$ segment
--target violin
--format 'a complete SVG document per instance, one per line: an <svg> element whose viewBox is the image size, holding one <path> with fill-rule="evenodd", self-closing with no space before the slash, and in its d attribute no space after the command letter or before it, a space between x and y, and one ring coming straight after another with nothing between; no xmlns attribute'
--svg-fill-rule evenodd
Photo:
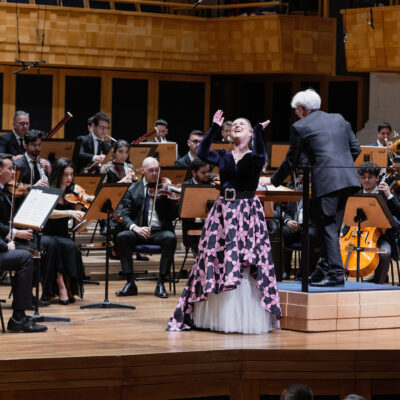
<svg viewBox="0 0 400 400"><path fill-rule="evenodd" d="M176 185L172 184L171 180L167 178L160 178L157 190L155 186L150 188L148 193L152 197L156 196L156 199L165 198L172 200L179 201L181 192L181 184Z"/></svg>
<svg viewBox="0 0 400 400"><path fill-rule="evenodd" d="M27 195L31 189L32 185L18 182L17 183L13 180L7 183L6 182L6 187L9 193L17 198L23 197Z"/></svg>
<svg viewBox="0 0 400 400"><path fill-rule="evenodd" d="M362 247L371 251L361 252L360 255L360 263L359 276L364 277L374 272L379 262L379 256L377 244L378 239L383 233L380 228L372 227L366 227L361 229L360 247ZM346 251L346 247L357 248L357 226L351 226L347 234L339 239L341 252L345 273L352 277L357 277L357 252L353 250Z"/></svg>
<svg viewBox="0 0 400 400"><path fill-rule="evenodd" d="M63 197L65 203L72 204L79 207L84 210L87 210L90 206L95 197L87 195L84 189L80 186L73 183L65 189Z"/></svg>

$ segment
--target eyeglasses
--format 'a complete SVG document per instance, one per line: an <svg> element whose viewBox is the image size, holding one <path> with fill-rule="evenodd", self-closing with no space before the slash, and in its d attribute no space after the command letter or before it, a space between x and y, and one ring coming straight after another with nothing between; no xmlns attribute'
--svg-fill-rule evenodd
<svg viewBox="0 0 400 400"><path fill-rule="evenodd" d="M146 172L151 173L157 173L159 172L159 168L148 168L150 169L145 169Z"/></svg>
<svg viewBox="0 0 400 400"><path fill-rule="evenodd" d="M24 126L28 126L31 124L28 122L16 122L17 125Z"/></svg>
<svg viewBox="0 0 400 400"><path fill-rule="evenodd" d="M98 125L97 128L101 130L109 130L109 126L104 126Z"/></svg>
<svg viewBox="0 0 400 400"><path fill-rule="evenodd" d="M202 141L198 140L192 140L190 141L194 144L198 144Z"/></svg>

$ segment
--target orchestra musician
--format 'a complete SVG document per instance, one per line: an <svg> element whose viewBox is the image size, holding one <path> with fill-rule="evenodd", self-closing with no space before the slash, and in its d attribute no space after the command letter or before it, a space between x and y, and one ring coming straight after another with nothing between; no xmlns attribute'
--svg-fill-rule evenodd
<svg viewBox="0 0 400 400"><path fill-rule="evenodd" d="M191 164L192 161L196 158L197 158L196 150L204 135L202 131L198 130L194 130L190 132L187 142L187 144L189 148L189 152L184 156L175 161L174 166L174 167L189 168L190 168Z"/></svg>
<svg viewBox="0 0 400 400"><path fill-rule="evenodd" d="M32 281L35 268L32 255L27 250L17 249L13 240L10 231L10 224L5 221L10 221L11 215L11 206L5 186L7 183L14 179L14 173L12 161L12 156L7 154L0 154L0 200L3 206L7 203L8 207L0 207L1 218L0 229L0 271L6 271L11 270L15 271L13 287L13 294L14 298L12 303L13 313L8 323L8 330L12 332L42 332L47 330L47 327L36 324L31 318L25 315L25 309L31 309L32 305ZM4 216L8 211L8 216Z"/></svg>
<svg viewBox="0 0 400 400"><path fill-rule="evenodd" d="M131 183L138 180L137 179L134 168L132 164L128 162L130 144L125 140L122 139L113 144L113 151L112 160L107 163L102 165L100 169L100 174L106 174L103 183Z"/></svg>
<svg viewBox="0 0 400 400"><path fill-rule="evenodd" d="M86 169L94 163L98 163L99 167L104 160L112 145L108 141L104 140L108 132L109 128L110 120L108 116L102 112L98 112L88 120L88 128L92 131L87 135L78 137L77 141L79 146L78 166L78 170L82 170Z"/></svg>
<svg viewBox="0 0 400 400"><path fill-rule="evenodd" d="M392 128L391 124L387 122L383 122L378 125L377 130L377 140L374 142L368 145L368 146L387 147L391 140Z"/></svg>
<svg viewBox="0 0 400 400"><path fill-rule="evenodd" d="M24 137L24 143L25 150L24 156L14 162L15 167L23 168L23 174L19 176L19 181L25 184L40 186L48 186L48 180L51 170L50 164L47 160L39 158L43 133L43 132L36 130L29 130Z"/></svg>
<svg viewBox="0 0 400 400"><path fill-rule="evenodd" d="M117 227L114 234L117 249L121 262L122 269L127 281L123 289L116 292L116 296L132 296L138 293L133 270L133 263L132 256L134 247L139 244L153 244L162 246L158 280L154 296L167 299L168 295L164 286L164 282L172 264L177 242L172 222L178 215L178 203L166 197L157 199L151 197L149 191L156 184L159 173L159 162L150 156L143 160L141 169L142 179L131 186L118 207L117 212L124 220ZM153 214L152 211L153 201L156 201Z"/></svg>
<svg viewBox="0 0 400 400"><path fill-rule="evenodd" d="M230 137L232 125L232 121L225 121L222 126L221 128L221 132L222 142L225 142L232 143L232 138Z"/></svg>
<svg viewBox="0 0 400 400"><path fill-rule="evenodd" d="M347 197L359 189L359 180L356 172L353 167L354 161L361 151L360 145L349 124L340 114L330 114L320 111L321 100L319 95L311 88L297 93L293 98L291 105L299 119L292 127L290 146L285 159L277 171L265 181L279 187L291 170L297 166L302 152L308 157L312 168L312 191L316 212L318 228L320 232L322 245L322 259L315 271L310 277L311 284L315 286L339 286L344 285L344 274L339 242L339 233L344 213Z"/></svg>
<svg viewBox="0 0 400 400"><path fill-rule="evenodd" d="M189 277L175 311L169 322L167 330L173 331L188 330L193 327L211 329L216 331L250 333L265 333L279 326L278 320L281 315L279 299L271 250L263 206L255 193L267 155L264 144L262 131L269 124L269 120L256 125L254 132L249 121L243 118L236 119L233 123L231 134L235 148L230 152L223 150L210 151L210 147L215 135L219 133L224 120L222 111L218 110L214 115L212 126L200 144L197 151L198 156L205 161L219 166L221 182L220 194L214 203L207 217L199 244L199 251ZM252 149L248 146L252 141Z"/></svg>
<svg viewBox="0 0 400 400"><path fill-rule="evenodd" d="M85 212L80 210L76 210L74 205L67 202L63 196L52 213L43 230L42 243L45 250L45 255L43 272L42 277L42 298L46 300L57 295L59 296L59 304L64 305L75 302L75 295L83 296L83 287L82 283L84 275L81 252L70 237L68 230L68 222L71 218L77 223L83 222ZM60 158L54 163L49 180L50 187L60 188L65 190L64 195L73 183L74 171L71 161L66 158Z"/></svg>
<svg viewBox="0 0 400 400"><path fill-rule="evenodd" d="M28 131L30 127L30 123L29 114L24 111L16 111L14 115L13 122L13 130L5 134L0 136L0 153L11 154L14 161L21 158L25 151L24 144L24 136Z"/></svg>
<svg viewBox="0 0 400 400"><path fill-rule="evenodd" d="M360 182L362 187L362 193L379 193L385 200L393 216L399 221L400 219L400 201L396 195L391 193L389 185L386 182L380 181L379 175L381 169L377 164L370 162L364 162L358 169L358 173L360 178ZM368 279L364 280L365 281L381 284L385 283L389 269L391 257L398 259L399 256L396 241L396 234L399 229L397 221L397 226L386 230L378 239L377 246L379 249L386 250L386 253L379 253L379 262L377 267L374 272L373 276Z"/></svg>
<svg viewBox="0 0 400 400"><path fill-rule="evenodd" d="M167 142L166 136L168 135L168 122L162 119L158 119L155 123L155 135L154 139L147 141L150 142L155 142L159 143L163 142Z"/></svg>

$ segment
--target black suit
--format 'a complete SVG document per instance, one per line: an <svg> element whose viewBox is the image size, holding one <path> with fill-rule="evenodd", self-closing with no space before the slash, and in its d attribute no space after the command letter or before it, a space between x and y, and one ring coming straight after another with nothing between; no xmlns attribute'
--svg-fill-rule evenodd
<svg viewBox="0 0 400 400"><path fill-rule="evenodd" d="M81 170L89 166L92 162L94 155L95 157L94 150L95 148L92 133L85 136L81 136L77 138L77 145L79 146L78 165L78 170ZM110 143L104 140L102 140L99 144L102 154L107 154L111 147Z"/></svg>
<svg viewBox="0 0 400 400"><path fill-rule="evenodd" d="M282 183L285 178L298 163L302 152L306 155L312 168L312 192L315 199L315 207L318 227L321 231L323 246L323 259L319 266L322 272L329 277L343 279L343 268L339 242L339 232L343 218L347 197L360 187L359 176L353 167L354 161L361 151L359 143L353 132L349 123L339 114L329 114L318 110L312 112L304 118L294 123L290 141L290 146L285 159L280 167L271 178L271 182L276 186Z"/></svg>
<svg viewBox="0 0 400 400"><path fill-rule="evenodd" d="M172 262L176 247L177 241L172 222L177 217L178 207L177 202L166 199L159 199L156 203L156 210L160 221L161 227L152 227L150 238L146 240L130 229L132 224L143 226L143 215L145 195L144 194L144 182L141 180L129 188L116 212L123 218L123 222L118 226L115 232L115 240L123 271L126 275L133 273L133 263L132 256L134 247L139 244L152 244L162 246L162 252L160 262L160 276L164 277L167 273Z"/></svg>
<svg viewBox="0 0 400 400"><path fill-rule="evenodd" d="M13 156L25 153L25 149L23 145L21 146L17 140L13 131L12 131L0 136L0 153L4 153L13 155Z"/></svg>
<svg viewBox="0 0 400 400"><path fill-rule="evenodd" d="M11 204L4 189L0 189L0 271L12 270L16 272L14 279L13 292L14 294L13 309L18 310L23 310L31 307L32 301L32 279L34 268L33 257L27 250L8 250L7 244L5 239L9 232L9 224L8 222L10 218Z"/></svg>
<svg viewBox="0 0 400 400"><path fill-rule="evenodd" d="M174 167L189 168L191 167L191 160L188 153L186 155L180 158L174 162Z"/></svg>
<svg viewBox="0 0 400 400"><path fill-rule="evenodd" d="M31 184L31 175L32 177L32 183L35 184L39 179L40 181L40 173L38 177L31 173L31 166L29 162L27 160L25 156L13 162L16 167L23 168L23 174L19 176L19 181L25 184ZM43 172L47 175L45 176L48 177L48 175L46 171ZM37 165L40 162L38 161ZM39 168L38 171L39 173Z"/></svg>

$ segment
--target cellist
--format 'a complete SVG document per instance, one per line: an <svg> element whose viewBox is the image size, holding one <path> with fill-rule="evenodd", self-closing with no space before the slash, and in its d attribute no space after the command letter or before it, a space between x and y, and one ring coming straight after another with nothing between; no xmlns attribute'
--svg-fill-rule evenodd
<svg viewBox="0 0 400 400"><path fill-rule="evenodd" d="M378 193L384 198L391 212L397 221L400 220L400 201L397 196L391 193L389 185L379 179L380 168L377 164L370 162L364 162L358 169L358 173L360 178L360 182L362 187L362 193L367 193L371 194ZM399 229L397 225L396 227L389 229L377 239L377 247L382 250L386 250L386 253L379 253L379 263L373 275L364 281L381 284L384 284L386 280L390 264L391 256L398 258L398 250L396 242L395 233Z"/></svg>

